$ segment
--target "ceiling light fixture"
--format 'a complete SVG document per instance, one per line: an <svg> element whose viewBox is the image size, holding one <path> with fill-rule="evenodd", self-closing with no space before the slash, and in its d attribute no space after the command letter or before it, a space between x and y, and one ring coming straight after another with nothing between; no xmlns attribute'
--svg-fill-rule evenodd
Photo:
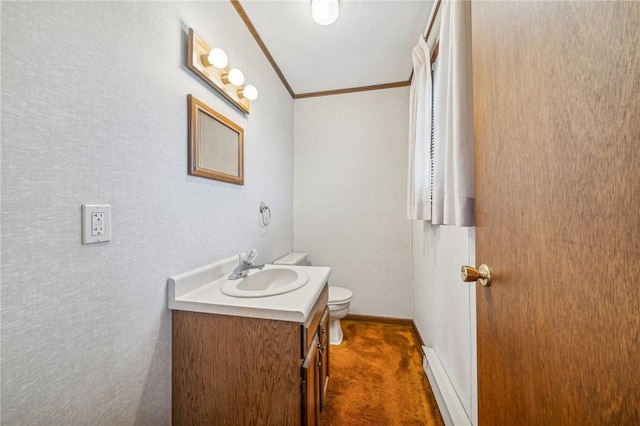
<svg viewBox="0 0 640 426"><path fill-rule="evenodd" d="M319 24L324 26L329 25L336 21L338 17L339 13L339 7L338 0L311 0L312 16L315 22Z"/></svg>

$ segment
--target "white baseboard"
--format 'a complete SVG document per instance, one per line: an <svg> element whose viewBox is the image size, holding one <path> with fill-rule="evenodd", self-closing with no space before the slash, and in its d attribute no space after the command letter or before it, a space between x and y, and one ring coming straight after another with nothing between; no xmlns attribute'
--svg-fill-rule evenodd
<svg viewBox="0 0 640 426"><path fill-rule="evenodd" d="M423 353L423 366L432 389L442 416L446 426L470 426L472 425L443 367L435 350L422 345Z"/></svg>

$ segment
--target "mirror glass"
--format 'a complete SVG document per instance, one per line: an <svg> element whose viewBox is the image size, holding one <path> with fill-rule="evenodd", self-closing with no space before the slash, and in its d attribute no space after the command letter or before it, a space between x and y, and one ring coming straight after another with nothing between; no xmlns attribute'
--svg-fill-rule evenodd
<svg viewBox="0 0 640 426"><path fill-rule="evenodd" d="M189 174L243 185L243 129L235 123L212 109L189 94Z"/></svg>

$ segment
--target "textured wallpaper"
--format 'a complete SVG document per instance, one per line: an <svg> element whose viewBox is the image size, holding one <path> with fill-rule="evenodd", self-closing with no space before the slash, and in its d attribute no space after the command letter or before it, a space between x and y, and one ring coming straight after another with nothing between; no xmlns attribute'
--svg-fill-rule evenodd
<svg viewBox="0 0 640 426"><path fill-rule="evenodd" d="M412 221L413 267L413 319L427 347L434 348L469 418L477 425L476 336L475 286L461 281L459 270L462 265L475 265L475 227L433 226L423 221Z"/></svg>
<svg viewBox="0 0 640 426"><path fill-rule="evenodd" d="M294 111L295 133L294 244L296 251L308 252L312 263L318 265L330 265L332 269L330 284L351 289L353 293L350 312L356 314L402 318L411 318L411 260L410 223L406 218L406 189L408 146L408 116L409 88L400 88L296 100Z"/></svg>
<svg viewBox="0 0 640 426"><path fill-rule="evenodd" d="M1 424L94 425L170 425L171 353L170 311L166 307L166 278L255 246L261 253L258 261L269 262L293 249L293 102L229 2L2 2L1 15L2 97L1 206L2 270L1 293ZM245 128L245 186L240 186L187 175L187 97L189 92ZM206 40L227 50L232 64L241 68L261 93L246 119L186 68L186 30L191 26ZM86 203L112 205L112 242L81 246L80 205ZM258 225L258 206L264 200L273 212L272 225L266 229Z"/></svg>

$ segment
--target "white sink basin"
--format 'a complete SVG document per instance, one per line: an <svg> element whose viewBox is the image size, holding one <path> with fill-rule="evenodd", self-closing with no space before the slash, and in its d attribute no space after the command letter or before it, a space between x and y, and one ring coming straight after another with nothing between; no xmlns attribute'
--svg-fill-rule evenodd
<svg viewBox="0 0 640 426"><path fill-rule="evenodd" d="M221 285L221 292L228 296L239 297L262 297L276 295L286 293L297 289L305 285L309 281L309 276L304 272L292 269L280 267L257 270L253 270L244 278L233 280L228 279Z"/></svg>

